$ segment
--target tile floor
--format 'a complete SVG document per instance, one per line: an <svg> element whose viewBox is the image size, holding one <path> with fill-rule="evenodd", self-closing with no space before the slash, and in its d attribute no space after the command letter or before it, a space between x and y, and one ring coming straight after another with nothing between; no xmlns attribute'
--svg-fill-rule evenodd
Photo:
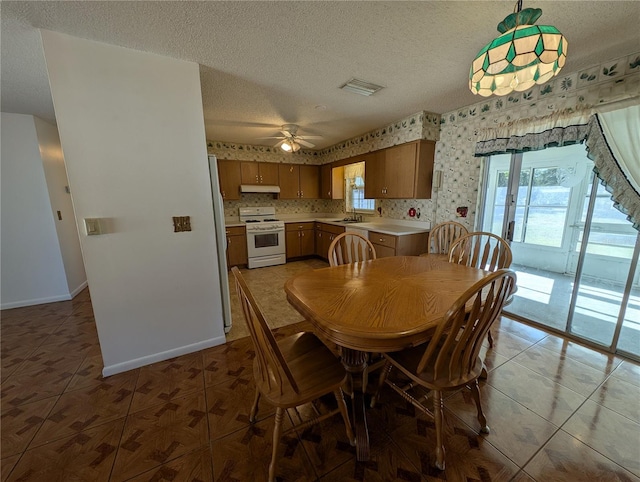
<svg viewBox="0 0 640 482"><path fill-rule="evenodd" d="M266 481L274 410L262 403L257 424L247 423L254 388L251 368L253 351L250 339L243 337L243 322L236 317L228 344L102 379L102 362L87 290L71 301L3 311L1 315L2 340L1 423L1 481ZM483 404L492 433L478 436L474 405L464 391L452 393L445 399L446 453L447 469L443 474L433 468L434 426L388 389L383 392L380 405L368 412L372 450L371 461L356 463L354 448L348 444L340 417L334 417L315 427L283 438L278 469L279 481L430 481L640 481L640 367L627 360L603 354L505 318L494 328L495 348L487 351L488 379L481 386ZM282 288L283 281L300 270L325 265L317 260L245 272L250 285L280 337L310 327L287 305ZM305 406L290 417L309 417L313 407ZM318 408L333 403L322 399Z"/></svg>

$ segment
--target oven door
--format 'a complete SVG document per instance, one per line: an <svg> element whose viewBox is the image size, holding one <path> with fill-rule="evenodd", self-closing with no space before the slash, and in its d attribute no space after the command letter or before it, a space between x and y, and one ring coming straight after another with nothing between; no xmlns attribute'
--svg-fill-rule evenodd
<svg viewBox="0 0 640 482"><path fill-rule="evenodd" d="M275 229L273 230L258 232L247 232L248 254L249 258L282 254L286 252L285 244L284 229Z"/></svg>

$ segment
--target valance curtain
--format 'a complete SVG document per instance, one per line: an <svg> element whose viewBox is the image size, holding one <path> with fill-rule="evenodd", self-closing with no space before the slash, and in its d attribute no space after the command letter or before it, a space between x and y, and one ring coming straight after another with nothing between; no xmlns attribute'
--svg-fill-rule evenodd
<svg viewBox="0 0 640 482"><path fill-rule="evenodd" d="M640 230L640 105L629 107L608 112L595 114L590 121L588 127L586 144L589 158L593 160L595 165L594 171L611 194L615 207L625 214L636 229Z"/></svg>
<svg viewBox="0 0 640 482"><path fill-rule="evenodd" d="M349 179L354 179L358 177L364 178L365 168L365 162L359 162L357 163L349 164L345 166L344 178Z"/></svg>
<svg viewBox="0 0 640 482"><path fill-rule="evenodd" d="M550 147L558 147L582 142L586 136L591 110L576 111L569 109L563 111L559 111L548 116L522 119L500 124L494 127L487 127L478 131L478 140L476 146L475 157L480 157L508 153L515 153L540 150Z"/></svg>

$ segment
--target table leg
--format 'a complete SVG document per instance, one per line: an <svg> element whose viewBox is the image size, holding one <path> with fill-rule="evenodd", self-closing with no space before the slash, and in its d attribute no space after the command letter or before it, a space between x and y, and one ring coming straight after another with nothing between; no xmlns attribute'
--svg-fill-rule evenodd
<svg viewBox="0 0 640 482"><path fill-rule="evenodd" d="M368 370L367 361L368 357L366 352L343 348L341 349L342 358L342 362L348 374L348 385L345 391L352 396L352 415L356 438L357 461L365 461L369 460L369 440L365 409L364 393L367 385Z"/></svg>

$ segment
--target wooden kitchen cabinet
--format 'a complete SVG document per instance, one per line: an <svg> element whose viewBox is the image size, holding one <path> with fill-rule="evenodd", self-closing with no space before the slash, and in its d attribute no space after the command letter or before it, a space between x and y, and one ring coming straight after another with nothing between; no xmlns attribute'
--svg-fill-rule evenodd
<svg viewBox="0 0 640 482"><path fill-rule="evenodd" d="M344 199L344 166L333 167L333 164L326 164L321 166L320 181L320 198L325 199Z"/></svg>
<svg viewBox="0 0 640 482"><path fill-rule="evenodd" d="M288 259L314 255L315 253L315 222L302 222L300 223L285 223L286 247L286 258Z"/></svg>
<svg viewBox="0 0 640 482"><path fill-rule="evenodd" d="M235 227L226 227L227 247L226 253L227 257L227 268L229 269L234 266L246 266L248 263L247 238L246 233L246 228L243 226L239 226Z"/></svg>
<svg viewBox="0 0 640 482"><path fill-rule="evenodd" d="M275 163L253 162L248 162L244 161L240 163L241 169L241 178L242 184L246 184L255 185L259 184L268 185L279 185L278 172L278 168L279 164Z"/></svg>
<svg viewBox="0 0 640 482"><path fill-rule="evenodd" d="M435 146L435 141L419 140L378 151L376 156L366 161L365 170L365 197L369 199L431 199Z"/></svg>
<svg viewBox="0 0 640 482"><path fill-rule="evenodd" d="M427 251L427 246L428 232L403 235L391 235L373 231L369 231L369 240L375 247L377 258L396 256L417 256Z"/></svg>
<svg viewBox="0 0 640 482"><path fill-rule="evenodd" d="M217 160L219 180L219 186L221 194L224 200L237 200L241 198L240 188L241 182L241 169L239 161L229 160Z"/></svg>
<svg viewBox="0 0 640 482"><path fill-rule="evenodd" d="M315 236L316 236L315 243L315 254L324 259L328 259L328 254L329 246L336 236L346 231L344 227L332 225L324 223L316 223Z"/></svg>
<svg viewBox="0 0 640 482"><path fill-rule="evenodd" d="M290 164L278 164L279 172L278 171L280 190L279 199L318 199L320 193L319 189L320 175L319 166L312 165Z"/></svg>

